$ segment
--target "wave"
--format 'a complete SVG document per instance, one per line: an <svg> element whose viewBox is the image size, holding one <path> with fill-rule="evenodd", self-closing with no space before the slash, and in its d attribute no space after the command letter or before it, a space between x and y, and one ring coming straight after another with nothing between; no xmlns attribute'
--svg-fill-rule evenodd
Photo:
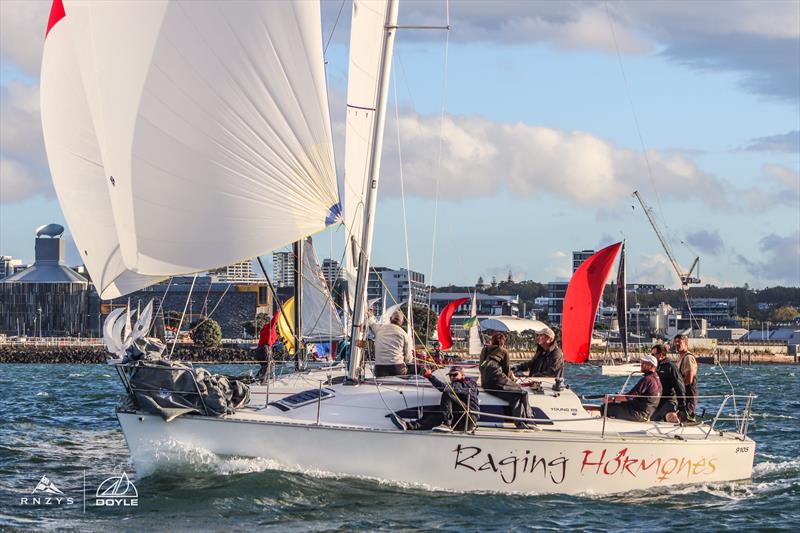
<svg viewBox="0 0 800 533"><path fill-rule="evenodd" d="M789 415L778 414L770 413L765 413L752 413L752 418L759 418L766 419L770 418L777 419L797 419L797 417Z"/></svg>
<svg viewBox="0 0 800 533"><path fill-rule="evenodd" d="M754 477L758 477L762 476L792 472L796 473L800 472L800 459L787 460L789 461L774 462L768 461L760 463L754 465L753 472Z"/></svg>

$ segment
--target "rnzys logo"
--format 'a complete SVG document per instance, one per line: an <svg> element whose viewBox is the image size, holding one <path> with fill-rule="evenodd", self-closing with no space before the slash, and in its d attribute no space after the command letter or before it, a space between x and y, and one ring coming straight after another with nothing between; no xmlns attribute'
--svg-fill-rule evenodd
<svg viewBox="0 0 800 533"><path fill-rule="evenodd" d="M110 477L103 481L97 489L96 494L95 505L108 507L117 506L138 506L138 492L134 484L123 471L120 475Z"/></svg>
<svg viewBox="0 0 800 533"><path fill-rule="evenodd" d="M29 496L21 497L19 505L42 506L49 506L70 505L74 504L74 498L65 496L63 492L44 474L31 492Z"/></svg>

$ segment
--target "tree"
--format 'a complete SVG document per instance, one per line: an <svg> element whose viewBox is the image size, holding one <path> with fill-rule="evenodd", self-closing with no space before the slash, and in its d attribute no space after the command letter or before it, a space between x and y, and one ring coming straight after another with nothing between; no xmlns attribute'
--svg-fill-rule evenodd
<svg viewBox="0 0 800 533"><path fill-rule="evenodd" d="M221 344L222 335L220 326L215 320L208 318L196 322L191 325L191 336L194 343L206 348L214 348Z"/></svg>
<svg viewBox="0 0 800 533"><path fill-rule="evenodd" d="M509 270L507 276L507 280L506 280L509 284L513 283L513 278L511 270Z"/></svg>
<svg viewBox="0 0 800 533"><path fill-rule="evenodd" d="M492 276L491 285L492 288L495 288L497 285L497 281L496 276Z"/></svg>
<svg viewBox="0 0 800 533"><path fill-rule="evenodd" d="M164 313L164 319L165 327L171 329L175 330L178 328L181 318L182 314L177 311L171 310Z"/></svg>
<svg viewBox="0 0 800 533"><path fill-rule="evenodd" d="M427 344L437 331L437 325L438 315L429 308L424 306L413 307L413 325L415 334L414 343L423 343Z"/></svg>
<svg viewBox="0 0 800 533"><path fill-rule="evenodd" d="M265 313L258 313L253 321L252 320L245 322L244 327L246 334L253 336L257 336L261 330L263 326L271 320L270 314Z"/></svg>
<svg viewBox="0 0 800 533"><path fill-rule="evenodd" d="M476 288L481 290L484 289L485 285L485 282L483 277L481 276L480 275L477 281Z"/></svg>
<svg viewBox="0 0 800 533"><path fill-rule="evenodd" d="M772 314L772 319L777 322L789 322L794 320L800 313L797 308L789 305L785 305L774 310Z"/></svg>

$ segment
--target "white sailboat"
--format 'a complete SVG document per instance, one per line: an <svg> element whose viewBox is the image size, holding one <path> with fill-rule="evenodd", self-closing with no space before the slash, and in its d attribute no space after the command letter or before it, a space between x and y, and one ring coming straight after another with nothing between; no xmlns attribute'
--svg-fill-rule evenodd
<svg viewBox="0 0 800 533"><path fill-rule="evenodd" d="M335 222L339 213L324 79L319 6L314 2L201 2L144 2L86 3L64 0L64 12L49 29L43 59L42 92L45 139L58 194L80 246L106 254L106 260L86 264L105 292L122 294L167 276L215 268L285 245ZM361 365L366 328L366 283L372 240L392 48L397 25L398 0L354 1L347 122L364 119L361 184L353 217L350 266L357 265L353 300L352 353L346 381L319 384L258 409L246 408L218 417L190 414L169 421L140 407L127 380L133 403L116 411L135 466L140 469L175 445L200 447L217 454L267 458L289 468L371 478L437 489L540 493L617 492L665 485L746 479L751 476L755 443L746 436L749 407L729 432L711 425L690 426L612 420L584 406L572 390L554 390L551 380L543 379L541 390L529 395L538 431L515 429L503 401L483 391L479 427L471 434L398 431L387 416L391 411L407 417L438 404L439 393L420 377L364 379ZM114 230L100 236L83 222L65 161L78 165L68 134L73 118L83 125L94 157L92 184L102 211L114 222ZM56 107L61 82L83 99L75 117ZM343 453L318 454L320 442ZM55 60L67 60L75 70L65 71ZM119 366L124 377L131 367Z"/></svg>

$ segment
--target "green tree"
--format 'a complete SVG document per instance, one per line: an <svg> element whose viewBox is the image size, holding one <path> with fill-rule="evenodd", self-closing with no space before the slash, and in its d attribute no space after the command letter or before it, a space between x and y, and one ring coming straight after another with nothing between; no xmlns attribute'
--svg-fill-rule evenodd
<svg viewBox="0 0 800 533"><path fill-rule="evenodd" d="M207 348L218 347L221 343L222 335L220 325L214 320L209 318L200 320L191 325L191 336L194 343Z"/></svg>
<svg viewBox="0 0 800 533"><path fill-rule="evenodd" d="M423 306L413 307L413 325L415 334L414 343L423 343L428 344L430 340L436 332L437 326L438 315L428 307Z"/></svg>
<svg viewBox="0 0 800 533"><path fill-rule="evenodd" d="M266 313L258 313L253 321L252 320L245 322L244 327L246 333L251 336L257 336L261 330L264 324L268 323L271 319L270 315Z"/></svg>
<svg viewBox="0 0 800 533"><path fill-rule="evenodd" d="M794 306L785 305L774 310L772 314L772 320L779 322L788 322L794 320L800 313L797 308L793 307Z"/></svg>
<svg viewBox="0 0 800 533"><path fill-rule="evenodd" d="M164 319L165 327L173 329L177 329L181 319L181 313L177 311L171 310L164 313Z"/></svg>

